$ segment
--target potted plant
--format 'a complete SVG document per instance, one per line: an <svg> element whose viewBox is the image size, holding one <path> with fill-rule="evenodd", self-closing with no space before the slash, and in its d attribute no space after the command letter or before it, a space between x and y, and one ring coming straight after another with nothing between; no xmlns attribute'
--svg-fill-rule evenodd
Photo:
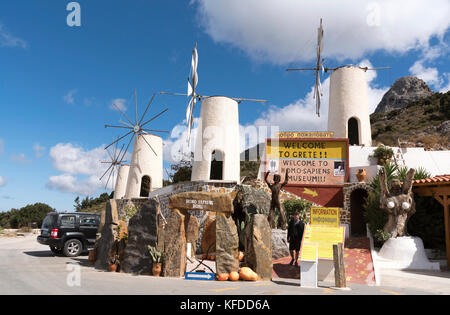
<svg viewBox="0 0 450 315"><path fill-rule="evenodd" d="M163 254L157 250L155 246L148 246L149 253L151 257L153 263L152 266L152 270L153 276L155 276L159 277L161 273L162 269Z"/></svg>
<svg viewBox="0 0 450 315"><path fill-rule="evenodd" d="M384 165L389 162L394 155L394 151L390 148L383 145L381 145L376 148L373 153L373 157L377 158L378 162L378 165Z"/></svg>
<svg viewBox="0 0 450 315"><path fill-rule="evenodd" d="M116 253L114 256L110 258L109 265L109 271L112 272L116 272L119 264L119 257Z"/></svg>

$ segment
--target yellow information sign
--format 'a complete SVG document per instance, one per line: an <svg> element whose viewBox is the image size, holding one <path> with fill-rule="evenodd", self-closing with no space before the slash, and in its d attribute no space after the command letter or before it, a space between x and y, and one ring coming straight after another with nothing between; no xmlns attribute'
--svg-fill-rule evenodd
<svg viewBox="0 0 450 315"><path fill-rule="evenodd" d="M311 207L311 219L310 221L311 225L318 225L339 226L340 224L340 219L339 215L340 211L340 208L320 207Z"/></svg>
<svg viewBox="0 0 450 315"><path fill-rule="evenodd" d="M318 243L318 255L319 259L326 259L333 260L333 245L340 243L344 244L344 227L339 227L316 225L306 225L302 245L306 243Z"/></svg>
<svg viewBox="0 0 450 315"><path fill-rule="evenodd" d="M303 261L316 262L318 258L318 244L316 243L304 242L301 248L301 255L300 253L301 261Z"/></svg>
<svg viewBox="0 0 450 315"><path fill-rule="evenodd" d="M334 132L277 132L275 136L279 138L333 138L334 136Z"/></svg>

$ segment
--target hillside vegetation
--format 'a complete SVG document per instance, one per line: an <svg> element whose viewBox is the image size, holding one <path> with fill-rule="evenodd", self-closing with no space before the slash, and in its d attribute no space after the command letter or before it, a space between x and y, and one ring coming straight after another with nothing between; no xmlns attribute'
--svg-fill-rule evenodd
<svg viewBox="0 0 450 315"><path fill-rule="evenodd" d="M371 115L372 139L378 144L382 143L389 146L398 146L397 139L407 143L408 146L423 147L434 150L446 150L450 149L450 91L444 94L440 93L436 93L430 96L411 103L406 107L386 112L375 113Z"/></svg>

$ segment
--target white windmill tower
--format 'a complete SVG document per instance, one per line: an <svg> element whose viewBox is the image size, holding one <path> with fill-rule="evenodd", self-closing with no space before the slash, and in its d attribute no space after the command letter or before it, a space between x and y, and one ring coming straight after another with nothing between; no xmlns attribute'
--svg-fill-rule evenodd
<svg viewBox="0 0 450 315"><path fill-rule="evenodd" d="M117 192L117 184L119 181L120 175L120 170L123 166L122 163L127 161L123 161L124 155L122 154L124 145L123 144L119 152L118 147L118 142L115 142L115 146L113 146L111 153L108 148L106 150L111 160L105 161L101 161L102 164L109 164L109 166L99 180L101 181L109 172L109 175L104 188L108 190L110 181L111 179L111 189L115 189L114 192L114 199L120 199L116 198ZM117 180L115 180L117 176ZM116 184L114 185L115 181Z"/></svg>
<svg viewBox="0 0 450 315"><path fill-rule="evenodd" d="M134 138L134 141L130 166L123 165L119 172L120 183L119 180L116 185L117 190L117 199L122 198L129 199L143 197L147 197L150 192L163 187L163 140L152 132L169 132L160 130L148 129L147 125L167 111L167 108L156 115L148 121L143 122L147 112L154 99L154 94L143 114L138 120L137 101L136 91L135 94L135 122L131 121L123 111L118 106L114 105L122 114L128 122L119 121L124 125L120 126L106 125L104 127L110 127L128 129L129 131L105 148L106 149L110 146L128 136L132 135L125 150L122 154L122 160ZM126 183L124 190L125 177Z"/></svg>
<svg viewBox="0 0 450 315"><path fill-rule="evenodd" d="M318 33L317 56L316 67L311 69L287 69L287 71L315 71L316 79L315 83L314 96L316 100L316 113L320 117L320 105L323 94L321 90L320 72L325 72L332 71L330 78L330 93L328 119L328 131L334 132L335 138L349 138L350 145L361 145L370 146L372 145L367 86L366 71L373 70L391 69L388 67L370 69L365 67L350 65L334 68L324 68L322 56L324 31L321 18Z"/></svg>
<svg viewBox="0 0 450 315"><path fill-rule="evenodd" d="M198 57L197 46L196 44L192 54L191 68L190 75L188 79L188 90L187 94L161 92L161 94L178 95L188 96L188 105L186 110L187 132L187 142L190 142L191 129L194 121L193 117L195 106L198 100L202 103L198 128L195 145L191 181L198 181L219 180L240 182L240 155L239 132L239 110L238 105L243 101L266 102L266 100L262 100L238 98L232 98L224 96L202 96L197 93L198 77L197 69L198 67Z"/></svg>

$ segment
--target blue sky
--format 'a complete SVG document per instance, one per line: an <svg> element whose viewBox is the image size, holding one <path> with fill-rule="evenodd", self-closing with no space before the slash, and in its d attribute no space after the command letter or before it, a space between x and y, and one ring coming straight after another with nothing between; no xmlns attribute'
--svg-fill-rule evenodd
<svg viewBox="0 0 450 315"><path fill-rule="evenodd" d="M104 190L97 177L101 169L96 163L106 154L101 150L117 132L112 129L105 129L103 124L117 124L121 116L110 107L114 101L124 104L132 115L133 90L137 90L139 107L142 112L153 93L160 91L185 92L192 48L197 41L199 54L199 91L204 94L269 99L269 104L243 103L239 106L241 126L260 125L276 125L285 130L326 130L326 101L322 119L315 118L311 96L313 77L311 73L286 73L286 67L313 65L316 31L320 17L324 17L326 65L331 66L362 63L376 66L393 66L392 70L368 74L369 96L372 107L376 105L389 87L398 77L416 75L422 78L436 91L449 90L450 66L448 55L450 10L448 1L437 0L432 9L426 1L412 0L409 8L396 9L402 1L331 1L265 0L126 1L78 1L81 7L81 27L69 27L66 22L68 1L17 0L0 2L0 212L38 202L45 202L60 211L73 209L73 200L78 195L96 196ZM172 135L165 135L165 167L170 167L171 147L182 142L185 101L183 97L157 96L149 112L148 118L167 107L169 111L150 126L155 129L173 131ZM326 99L328 74L322 78Z"/></svg>

